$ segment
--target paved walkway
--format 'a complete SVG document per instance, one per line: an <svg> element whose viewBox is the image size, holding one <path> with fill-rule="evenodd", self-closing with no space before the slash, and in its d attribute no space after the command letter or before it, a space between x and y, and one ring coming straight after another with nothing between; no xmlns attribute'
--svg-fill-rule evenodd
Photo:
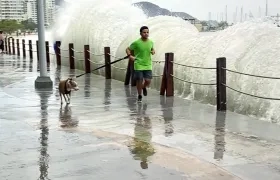
<svg viewBox="0 0 280 180"><path fill-rule="evenodd" d="M59 81L81 71L70 71L68 67L57 68L52 64L50 68L51 79L55 82L53 92L35 91L34 82L38 74L36 60L32 61L21 59L15 56L0 55L0 115L1 119L0 128L0 175L2 180L33 179L71 180L108 179L135 180L143 179L154 180L152 179L221 180L245 179L260 180L266 179L275 180L280 180L280 163L279 159L280 147L280 128L276 125L232 113L216 113L215 107L177 98L162 98L157 91L149 90L148 97L144 98L142 104L136 104L136 90L130 86L126 87L120 82L113 80L105 80L102 76L90 75L83 76L77 79L80 90L73 93L71 105L60 105L60 98L56 88Z"/></svg>

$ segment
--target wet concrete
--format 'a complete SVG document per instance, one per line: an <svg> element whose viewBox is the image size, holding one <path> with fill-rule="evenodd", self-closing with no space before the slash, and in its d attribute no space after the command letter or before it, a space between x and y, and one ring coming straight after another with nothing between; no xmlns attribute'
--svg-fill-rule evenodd
<svg viewBox="0 0 280 180"><path fill-rule="evenodd" d="M77 79L80 89L72 94L71 105L61 104L57 88L59 80L82 72L77 70L70 71L68 67L57 68L53 63L50 67L50 74L54 84L54 91L36 91L34 87L35 80L39 74L36 60L22 59L15 56L0 55L0 105L1 109L0 138L0 173L1 179L9 180L26 179L77 179L81 180L96 179L169 179L212 180L251 179L256 180L271 179L269 180L280 179L280 163L279 159L280 147L280 130L279 126L259 120L231 113L216 113L215 107L177 98L162 98L157 91L149 90L148 97L144 97L142 104L136 103L136 89L129 86L125 87L121 81L107 80L103 77L94 75L86 75Z"/></svg>

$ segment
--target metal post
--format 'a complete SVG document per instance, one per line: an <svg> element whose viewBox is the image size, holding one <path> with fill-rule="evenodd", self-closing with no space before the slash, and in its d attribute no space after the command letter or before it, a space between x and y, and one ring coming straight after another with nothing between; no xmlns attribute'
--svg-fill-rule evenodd
<svg viewBox="0 0 280 180"><path fill-rule="evenodd" d="M59 66L61 66L61 49L60 51L61 42L60 41L56 41L56 46L55 50L57 62L58 67Z"/></svg>
<svg viewBox="0 0 280 180"><path fill-rule="evenodd" d="M22 42L22 48L23 56L25 59L26 55L26 51L25 44L25 39L23 39Z"/></svg>
<svg viewBox="0 0 280 180"><path fill-rule="evenodd" d="M216 62L217 64L217 110L220 111L226 111L227 108L226 103L226 58L224 57L220 58L217 58Z"/></svg>
<svg viewBox="0 0 280 180"><path fill-rule="evenodd" d="M37 61L39 62L40 57L39 52L39 41L37 39L36 43L36 47L37 55Z"/></svg>
<svg viewBox="0 0 280 180"><path fill-rule="evenodd" d="M163 71L162 83L161 84L160 95L162 95L166 94L167 97L174 96L174 89L173 74L173 69L174 53L165 53L165 63Z"/></svg>
<svg viewBox="0 0 280 180"><path fill-rule="evenodd" d="M111 66L110 62L111 63L110 48L111 47L104 47L105 64L107 65L105 68L105 75L106 79L111 79Z"/></svg>
<svg viewBox="0 0 280 180"><path fill-rule="evenodd" d="M12 38L12 54L15 55L15 45L14 38Z"/></svg>
<svg viewBox="0 0 280 180"><path fill-rule="evenodd" d="M174 53L167 53L167 84L166 95L167 97L172 96L174 96L174 88L173 73L173 65L174 57Z"/></svg>
<svg viewBox="0 0 280 180"><path fill-rule="evenodd" d="M128 59L128 63L127 67L125 80L124 85L126 85L124 86L129 85L130 80L131 76L131 70L130 66L131 68L131 63L133 63L129 60Z"/></svg>
<svg viewBox="0 0 280 180"><path fill-rule="evenodd" d="M19 39L16 39L17 49L17 55L20 56L20 46Z"/></svg>
<svg viewBox="0 0 280 180"><path fill-rule="evenodd" d="M8 40L6 36L5 41L5 53L8 54Z"/></svg>
<svg viewBox="0 0 280 180"><path fill-rule="evenodd" d="M163 71L162 82L161 81L160 95L164 96L165 94L165 92L167 88L167 71L168 63L167 65L168 61L167 62L168 58L168 54L166 53L165 53L165 59Z"/></svg>
<svg viewBox="0 0 280 180"><path fill-rule="evenodd" d="M46 50L46 55L47 65L49 65L50 61L49 47L49 42L47 41L45 42Z"/></svg>
<svg viewBox="0 0 280 180"><path fill-rule="evenodd" d="M47 71L46 53L45 44L45 30L44 23L45 25L44 18L44 2L43 0L39 0L38 2L37 0L37 6L38 20L37 25L38 23L38 28L39 54L40 72L40 76L38 77L37 78L35 82L35 88L48 88L52 89L53 85L52 81L51 80L49 76L48 78Z"/></svg>
<svg viewBox="0 0 280 180"><path fill-rule="evenodd" d="M134 62L131 62L130 66L131 65L130 69L131 67L131 86L134 87L136 86L136 79L134 77L134 71L135 73L134 66Z"/></svg>
<svg viewBox="0 0 280 180"><path fill-rule="evenodd" d="M8 54L11 54L11 49L10 38L8 38Z"/></svg>
<svg viewBox="0 0 280 180"><path fill-rule="evenodd" d="M32 40L29 40L29 53L30 59L33 59L33 49Z"/></svg>
<svg viewBox="0 0 280 180"><path fill-rule="evenodd" d="M91 71L90 57L90 53L89 52L90 48L89 45L84 45L84 52L85 66L85 71L86 73L90 73Z"/></svg>
<svg viewBox="0 0 280 180"><path fill-rule="evenodd" d="M69 57L70 69L75 69L75 65L74 54L74 44L73 43L69 43Z"/></svg>

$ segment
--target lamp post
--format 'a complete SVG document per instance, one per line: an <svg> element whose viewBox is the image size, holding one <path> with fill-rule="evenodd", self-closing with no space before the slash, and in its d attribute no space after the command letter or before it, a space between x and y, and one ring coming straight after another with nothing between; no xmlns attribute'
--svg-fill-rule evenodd
<svg viewBox="0 0 280 180"><path fill-rule="evenodd" d="M44 89L48 88L52 89L53 85L53 83L49 76L47 75L47 71L46 54L45 41L44 16L44 1L46 0L37 0L37 13L38 19L37 17L38 31L38 38L39 54L40 72L40 74L35 81L35 88L38 89Z"/></svg>

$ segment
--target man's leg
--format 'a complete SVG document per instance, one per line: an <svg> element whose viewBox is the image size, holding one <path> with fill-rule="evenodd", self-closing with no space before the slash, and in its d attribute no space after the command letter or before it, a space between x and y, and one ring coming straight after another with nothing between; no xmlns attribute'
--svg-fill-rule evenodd
<svg viewBox="0 0 280 180"><path fill-rule="evenodd" d="M145 70L147 71L143 71L144 84L143 85L143 95L146 96L147 96L147 86L148 88L151 82L152 76L152 71L150 70Z"/></svg>
<svg viewBox="0 0 280 180"><path fill-rule="evenodd" d="M138 101L142 101L142 96L143 80L143 71L135 70L134 73L134 77L136 81L136 85L138 93Z"/></svg>

